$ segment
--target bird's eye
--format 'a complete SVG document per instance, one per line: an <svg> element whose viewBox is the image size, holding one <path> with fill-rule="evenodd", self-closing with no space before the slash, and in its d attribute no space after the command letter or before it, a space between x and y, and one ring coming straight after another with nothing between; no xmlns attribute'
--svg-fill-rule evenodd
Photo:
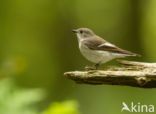
<svg viewBox="0 0 156 114"><path fill-rule="evenodd" d="M83 32L81 29L80 31L81 35Z"/></svg>

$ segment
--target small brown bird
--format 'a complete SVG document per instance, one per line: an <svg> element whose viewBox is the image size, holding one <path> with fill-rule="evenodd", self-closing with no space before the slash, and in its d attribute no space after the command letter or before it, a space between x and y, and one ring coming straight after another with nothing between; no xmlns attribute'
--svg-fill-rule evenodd
<svg viewBox="0 0 156 114"><path fill-rule="evenodd" d="M139 56L139 55L126 50L124 50L116 46L115 45L108 42L102 38L98 36L91 30L87 28L81 28L73 30L74 33L76 33L78 39L79 47L80 51L85 58L94 63L96 63L95 66L96 70L100 64L105 63L113 59L117 58L121 58L129 56Z"/></svg>

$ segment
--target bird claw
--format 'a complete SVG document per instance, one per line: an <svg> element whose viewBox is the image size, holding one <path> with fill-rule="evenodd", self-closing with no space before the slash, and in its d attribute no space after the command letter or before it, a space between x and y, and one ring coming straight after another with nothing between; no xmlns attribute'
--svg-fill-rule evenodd
<svg viewBox="0 0 156 114"><path fill-rule="evenodd" d="M87 71L92 70L96 70L96 68L92 66L85 66L85 70Z"/></svg>

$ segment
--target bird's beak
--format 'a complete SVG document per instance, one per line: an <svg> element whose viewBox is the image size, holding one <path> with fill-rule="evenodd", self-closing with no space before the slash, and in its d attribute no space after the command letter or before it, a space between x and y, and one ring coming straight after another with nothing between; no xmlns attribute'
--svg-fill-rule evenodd
<svg viewBox="0 0 156 114"><path fill-rule="evenodd" d="M72 30L73 33L77 33L78 31L75 29Z"/></svg>

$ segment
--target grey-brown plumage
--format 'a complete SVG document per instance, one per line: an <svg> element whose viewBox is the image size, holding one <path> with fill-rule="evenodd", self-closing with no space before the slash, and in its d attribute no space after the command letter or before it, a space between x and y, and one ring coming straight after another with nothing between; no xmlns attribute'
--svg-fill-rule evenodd
<svg viewBox="0 0 156 114"><path fill-rule="evenodd" d="M88 60L97 64L104 63L116 58L120 58L128 56L139 56L139 55L126 50L120 48L108 42L102 38L98 36L91 30L87 28L80 28L72 31L75 33L76 33L78 40L79 44L79 48L83 56L87 58Z"/></svg>
<svg viewBox="0 0 156 114"><path fill-rule="evenodd" d="M85 45L90 49L95 50L108 51L112 53L124 54L128 56L138 56L136 55L140 56L139 55L126 50L124 50L112 44L110 45L100 45L102 44L109 43L103 39L99 37L96 37L96 40L94 37L87 40L84 40L83 43Z"/></svg>

